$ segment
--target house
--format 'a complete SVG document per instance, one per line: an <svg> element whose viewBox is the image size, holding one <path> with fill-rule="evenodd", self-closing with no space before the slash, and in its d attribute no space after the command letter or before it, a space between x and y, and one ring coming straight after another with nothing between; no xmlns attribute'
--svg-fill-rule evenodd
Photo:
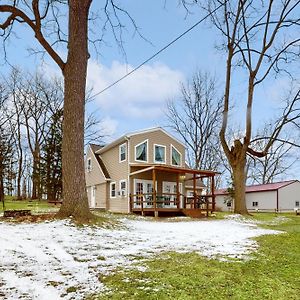
<svg viewBox="0 0 300 300"><path fill-rule="evenodd" d="M170 212L178 214L184 213L198 215L205 207L206 212L214 210L214 179L217 172L206 170L195 170L188 167L185 162L185 145L162 128L158 127L127 134L104 146L89 145L86 155L86 184L90 207L122 213L127 213L131 212L156 215Z"/></svg>
<svg viewBox="0 0 300 300"><path fill-rule="evenodd" d="M285 181L273 183L265 184L258 185L246 186L246 206L249 211L276 211L280 212L289 211L293 211L300 208L300 182L297 180L291 180L289 181ZM231 211L233 207L232 201L227 189L223 189L215 191L216 199L216 209L224 211Z"/></svg>

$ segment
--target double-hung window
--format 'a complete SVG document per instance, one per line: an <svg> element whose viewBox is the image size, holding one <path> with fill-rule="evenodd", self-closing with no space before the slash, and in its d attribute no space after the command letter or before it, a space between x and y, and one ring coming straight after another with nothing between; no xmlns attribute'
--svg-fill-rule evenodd
<svg viewBox="0 0 300 300"><path fill-rule="evenodd" d="M92 168L92 163L91 158L88 158L87 161L87 171L90 172L91 172Z"/></svg>
<svg viewBox="0 0 300 300"><path fill-rule="evenodd" d="M115 182L111 182L110 185L110 198L115 198L116 196L116 183Z"/></svg>
<svg viewBox="0 0 300 300"><path fill-rule="evenodd" d="M120 145L119 148L119 161L122 162L126 160L127 152L127 147L125 142L124 144Z"/></svg>

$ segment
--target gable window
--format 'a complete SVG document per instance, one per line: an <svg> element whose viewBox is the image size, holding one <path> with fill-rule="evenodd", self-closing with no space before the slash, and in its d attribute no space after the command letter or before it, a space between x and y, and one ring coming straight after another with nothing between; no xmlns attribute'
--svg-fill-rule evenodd
<svg viewBox="0 0 300 300"><path fill-rule="evenodd" d="M300 207L300 206L299 203L300 205L299 201L295 201L295 207Z"/></svg>
<svg viewBox="0 0 300 300"><path fill-rule="evenodd" d="M124 144L120 145L119 148L119 161L122 162L126 160L127 152L127 147L125 142Z"/></svg>
<svg viewBox="0 0 300 300"><path fill-rule="evenodd" d="M172 145L171 146L171 164L175 166L180 166L181 164L181 155L179 151Z"/></svg>
<svg viewBox="0 0 300 300"><path fill-rule="evenodd" d="M155 143L154 148L154 162L157 163L164 163L162 164L166 163L166 158L165 160L166 154L166 147L162 145L156 145Z"/></svg>
<svg viewBox="0 0 300 300"><path fill-rule="evenodd" d="M252 202L252 206L254 207L258 207L258 202L254 201L256 202Z"/></svg>
<svg viewBox="0 0 300 300"><path fill-rule="evenodd" d="M91 158L88 158L87 161L87 170L89 173L92 169L92 163Z"/></svg>
<svg viewBox="0 0 300 300"><path fill-rule="evenodd" d="M147 162L148 152L148 142L147 140L135 146L135 159L136 161L140 161Z"/></svg>
<svg viewBox="0 0 300 300"><path fill-rule="evenodd" d="M111 183L110 184L110 198L115 198L116 196L116 184L117 183L113 182Z"/></svg>
<svg viewBox="0 0 300 300"><path fill-rule="evenodd" d="M121 179L119 188L120 192L119 192L121 196L125 196L126 194L126 180L122 180Z"/></svg>

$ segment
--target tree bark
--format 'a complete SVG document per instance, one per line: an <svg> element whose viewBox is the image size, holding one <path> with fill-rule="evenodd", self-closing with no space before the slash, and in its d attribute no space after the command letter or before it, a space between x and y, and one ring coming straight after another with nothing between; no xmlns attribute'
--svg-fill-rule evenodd
<svg viewBox="0 0 300 300"><path fill-rule="evenodd" d="M73 216L77 221L86 222L94 218L89 209L85 183L84 162L84 122L85 100L86 79L88 56L88 14L91 0L83 0L79 1L73 0L69 0L69 25L68 58L63 70L64 80L64 110L63 131L62 154L63 186L63 203L56 217L63 218Z"/></svg>
<svg viewBox="0 0 300 300"><path fill-rule="evenodd" d="M246 158L243 162L243 160L238 161L235 165L236 166L232 166L233 174L234 195L234 212L240 214L248 214L248 211L246 206L245 191L245 185L246 177L245 170Z"/></svg>
<svg viewBox="0 0 300 300"><path fill-rule="evenodd" d="M246 147L242 144L240 140L235 140L230 152L230 156L228 157L232 170L233 179L234 197L234 212L241 214L249 214L246 206L245 195L246 171Z"/></svg>

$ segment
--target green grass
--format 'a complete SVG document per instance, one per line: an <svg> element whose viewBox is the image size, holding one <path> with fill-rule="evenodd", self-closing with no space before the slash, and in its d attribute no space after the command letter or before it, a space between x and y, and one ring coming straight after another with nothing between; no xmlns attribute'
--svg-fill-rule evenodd
<svg viewBox="0 0 300 300"><path fill-rule="evenodd" d="M25 209L23 210L29 209L33 211L34 212L54 212L58 210L59 209L59 205L50 204L45 200L39 200L41 201L35 200L14 200L14 198L10 197L6 197L5 200L5 209L8 210L20 210ZM1 202L0 205L0 212L3 212L3 206Z"/></svg>
<svg viewBox="0 0 300 300"><path fill-rule="evenodd" d="M136 269L126 270L119 269L116 273L100 279L110 291L104 294L100 294L87 297L87 299L147 299L151 300L180 299L258 299L270 299L274 300L293 299L300 299L300 217L290 214L285 216L289 219L284 222L273 222L271 226L266 223L260 226L267 228L286 231L286 234L262 236L256 239L260 246L259 251L253 254L251 260L241 262L237 261L222 262L214 259L208 259L194 253L181 254L175 253L168 253L142 263L148 268L143 272ZM261 221L275 221L276 217L274 214L261 213L248 217Z"/></svg>

